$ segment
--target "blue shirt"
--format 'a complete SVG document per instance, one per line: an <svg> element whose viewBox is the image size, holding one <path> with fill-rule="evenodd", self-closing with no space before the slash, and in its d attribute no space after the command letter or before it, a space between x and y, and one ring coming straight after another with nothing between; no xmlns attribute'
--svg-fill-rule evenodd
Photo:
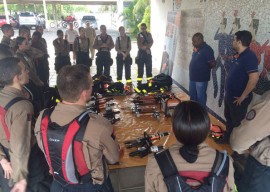
<svg viewBox="0 0 270 192"><path fill-rule="evenodd" d="M245 89L247 85L249 78L249 74L251 73L258 72L258 61L256 56L254 52L249 49L251 48L248 48L242 52L239 56L238 58L234 58L231 63L230 68L230 70L227 77L225 87L226 97L229 99L234 99L234 97L240 97ZM251 94L250 92L249 97Z"/></svg>
<svg viewBox="0 0 270 192"><path fill-rule="evenodd" d="M189 72L190 80L196 82L205 82L210 80L210 72L211 70L209 65L209 61L213 61L215 60L214 56L214 52L212 48L208 45L205 42L198 50L193 52L191 61L189 67Z"/></svg>

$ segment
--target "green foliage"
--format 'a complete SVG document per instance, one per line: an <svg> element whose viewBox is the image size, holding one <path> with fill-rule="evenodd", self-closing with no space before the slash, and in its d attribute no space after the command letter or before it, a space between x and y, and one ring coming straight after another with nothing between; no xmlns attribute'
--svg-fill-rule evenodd
<svg viewBox="0 0 270 192"><path fill-rule="evenodd" d="M150 0L134 0L130 5L129 7L125 8L124 9L122 14L125 25L127 29L133 37L137 35L139 33L140 27L139 27L141 23L146 23L148 27L149 30L150 26L150 15L151 11L150 4Z"/></svg>

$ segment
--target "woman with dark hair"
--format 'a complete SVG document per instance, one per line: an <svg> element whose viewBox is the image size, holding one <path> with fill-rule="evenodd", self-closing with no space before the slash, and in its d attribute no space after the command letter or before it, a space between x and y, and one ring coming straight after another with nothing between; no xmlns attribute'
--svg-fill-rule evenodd
<svg viewBox="0 0 270 192"><path fill-rule="evenodd" d="M212 188L212 184L216 179L223 182L216 184L216 187L222 190L209 190L214 192L219 191L233 191L234 189L233 166L226 154L219 152L208 146L205 142L209 133L211 123L207 112L199 103L192 101L186 101L180 103L175 109L172 121L173 132L177 140L178 141L167 150L156 154L155 157L150 155L145 174L145 192L157 192L178 191L185 191L189 189L188 191L192 191L192 188L199 188L205 191ZM176 174L171 178L166 177L163 171L164 170L168 171L173 163L175 164ZM169 189L168 183L165 183L164 180L172 179L176 178L178 182L173 189ZM221 172L218 178L212 179L213 173L212 171L217 165ZM165 154L172 157L170 162L166 160L160 161L160 156ZM220 156L225 163L220 165L215 161L219 159Z"/></svg>

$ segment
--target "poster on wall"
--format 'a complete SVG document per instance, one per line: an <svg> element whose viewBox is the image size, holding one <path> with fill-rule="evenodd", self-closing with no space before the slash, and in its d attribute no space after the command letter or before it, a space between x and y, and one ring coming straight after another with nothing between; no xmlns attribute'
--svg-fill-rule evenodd
<svg viewBox="0 0 270 192"><path fill-rule="evenodd" d="M168 12L167 17L167 21L165 37L165 41L162 58L160 72L171 76L172 74L174 64L174 60L176 51L176 46L178 37L178 33L180 22L180 12Z"/></svg>

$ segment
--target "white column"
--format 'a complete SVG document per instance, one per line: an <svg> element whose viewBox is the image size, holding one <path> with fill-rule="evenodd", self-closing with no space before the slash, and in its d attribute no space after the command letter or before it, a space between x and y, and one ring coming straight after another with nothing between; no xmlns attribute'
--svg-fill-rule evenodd
<svg viewBox="0 0 270 192"><path fill-rule="evenodd" d="M3 0L4 8L6 18L6 22L9 24L10 24L9 15L8 11L7 6L6 0Z"/></svg>
<svg viewBox="0 0 270 192"><path fill-rule="evenodd" d="M43 0L43 5L45 18L46 28L47 30L49 26L47 14L46 1L47 0Z"/></svg>
<svg viewBox="0 0 270 192"><path fill-rule="evenodd" d="M121 18L120 16L123 12L124 7L123 2L123 0L117 0L117 19L116 17L117 23L117 30L119 26L123 26L122 16Z"/></svg>

